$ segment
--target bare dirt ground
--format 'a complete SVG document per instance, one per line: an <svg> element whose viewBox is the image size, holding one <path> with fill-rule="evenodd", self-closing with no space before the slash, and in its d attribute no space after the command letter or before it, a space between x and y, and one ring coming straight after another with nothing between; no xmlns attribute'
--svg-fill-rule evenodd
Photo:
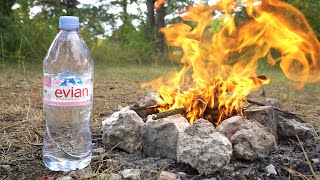
<svg viewBox="0 0 320 180"><path fill-rule="evenodd" d="M46 169L42 163L41 146L45 123L42 106L42 75L41 70L28 70L24 73L13 68L5 71L0 68L0 165L9 165L10 169L0 168L0 179L54 179L62 175L62 172L53 172ZM159 75L167 72L166 68L145 67L141 68L111 68L104 70L100 70L95 74L94 97L94 109L92 115L91 122L92 132L95 134L100 133L102 117L109 115L117 109L119 105L125 106L133 103L151 91L150 89L140 89L140 83L150 80ZM304 115L305 120L316 127L320 129L320 84L311 84L299 91L286 84L286 80L282 78L277 78L278 74L269 75L276 80L250 95L251 99L262 101L264 96L278 98L283 102L283 108L296 113ZM88 167L94 171L96 167Z"/></svg>

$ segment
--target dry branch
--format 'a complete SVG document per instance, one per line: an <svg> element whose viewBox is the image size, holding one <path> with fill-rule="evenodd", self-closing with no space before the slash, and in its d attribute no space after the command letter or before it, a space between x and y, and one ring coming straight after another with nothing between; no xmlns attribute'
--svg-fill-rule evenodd
<svg viewBox="0 0 320 180"><path fill-rule="evenodd" d="M179 108L171 110L170 110L163 112L158 113L153 116L152 119L155 120L162 118L163 118L174 115L179 114L185 113L186 112L185 108Z"/></svg>
<svg viewBox="0 0 320 180"><path fill-rule="evenodd" d="M157 109L157 108L161 106L156 105L158 106L150 106L152 107L146 106L138 107L134 106L130 108L130 109L134 111L142 118L146 120L147 116L150 115L155 114L159 112Z"/></svg>
<svg viewBox="0 0 320 180"><path fill-rule="evenodd" d="M315 172L311 163L305 150L302 144L302 142L301 142L299 137L298 136L297 134L296 137L304 154L305 158L305 159L307 162L309 166L311 172L315 179L318 180L320 179L320 175L319 177Z"/></svg>
<svg viewBox="0 0 320 180"><path fill-rule="evenodd" d="M33 132L41 138L44 138L44 136L38 132L36 128L31 129L33 130Z"/></svg>
<svg viewBox="0 0 320 180"><path fill-rule="evenodd" d="M286 115L292 116L293 117L301 122L306 122L300 117L303 117L303 115L298 114L291 112L287 110L284 110L274 106L272 106L275 110L285 114ZM260 102L248 99L247 98L247 102L253 104L260 106L266 106L265 104Z"/></svg>
<svg viewBox="0 0 320 180"><path fill-rule="evenodd" d="M161 107L157 105L155 106L143 106L139 107L141 106L136 106L130 107L131 110L136 111L141 111L151 109L155 109L159 107Z"/></svg>
<svg viewBox="0 0 320 180"><path fill-rule="evenodd" d="M38 147L43 145L39 143L38 143L28 143L32 146L37 146Z"/></svg>

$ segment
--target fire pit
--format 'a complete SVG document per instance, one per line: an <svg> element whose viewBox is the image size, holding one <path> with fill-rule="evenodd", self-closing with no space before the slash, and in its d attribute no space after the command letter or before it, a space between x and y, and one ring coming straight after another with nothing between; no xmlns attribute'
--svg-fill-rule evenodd
<svg viewBox="0 0 320 180"><path fill-rule="evenodd" d="M166 163L167 159L173 165L175 160L178 164L170 166L175 170L179 169L186 172L188 176L211 177L220 176L222 179L226 177L245 176L250 178L255 177L260 177L256 174L258 171L261 177L284 177L288 175L292 164L304 172L310 172L310 168L304 159L304 155L302 147L304 146L311 155L310 159L314 161L313 168L319 170L320 165L317 161L320 157L318 146L320 141L316 139L317 135L315 129L311 126L301 121L297 116L280 109L281 103L277 100L272 98L268 98L262 103L266 106L251 106L244 111L242 116L234 116L225 120L216 127L210 122L204 119L198 119L191 125L186 118L179 114L179 110L166 112L168 116L164 117L164 113L158 113L153 109L144 109L146 106L153 107L156 100L160 96L156 93L149 93L146 98L142 99L135 104L124 108L118 111L103 121L103 142L106 147L111 149L115 148L131 153L124 156L138 157L142 159L155 158L162 158ZM152 114L146 117L146 112ZM257 164L256 168L252 164ZM304 144L301 148L300 143Z"/></svg>
<svg viewBox="0 0 320 180"><path fill-rule="evenodd" d="M276 99L268 98L263 102L254 101L247 98L251 91L258 90L260 86L269 83L270 79L262 75L257 75L258 64L261 59L273 65L278 64L287 78L293 81L296 87L301 88L305 83L318 81L320 77L320 45L303 15L292 6L281 1L274 0L252 1L238 1L228 0L219 2L212 6L202 4L190 8L182 19L187 23L178 23L162 29L170 46L179 47L183 52L176 54L182 67L179 71L172 72L151 82L142 84L142 87L152 87L155 92L149 94L143 99L134 104L119 110L103 121L103 144L110 149L116 147L134 155L141 154L151 157L170 159L182 166L192 169L186 176L193 175L200 173L199 178L209 177L228 178L263 178L271 176L285 178L297 172L292 170L291 166L299 167L302 172L309 172L314 178L318 177L315 172L320 170L319 159L319 143L315 129L304 122L302 116L288 111L281 107L281 102ZM242 8L246 9L248 20L243 22L237 22L235 18L237 11ZM313 165L307 157L303 144L308 148L308 152L316 153L312 156ZM274 49L278 54L270 53ZM298 159L305 156L306 160ZM315 143L313 147L309 145Z"/></svg>

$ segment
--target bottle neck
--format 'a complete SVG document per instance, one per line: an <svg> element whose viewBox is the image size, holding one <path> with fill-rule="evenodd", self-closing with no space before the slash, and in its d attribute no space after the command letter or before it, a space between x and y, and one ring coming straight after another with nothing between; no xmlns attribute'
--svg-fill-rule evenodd
<svg viewBox="0 0 320 180"><path fill-rule="evenodd" d="M79 32L79 29L60 29L61 32L65 32L68 33L73 32L77 32L75 33Z"/></svg>
<svg viewBox="0 0 320 180"><path fill-rule="evenodd" d="M81 36L79 31L77 30L79 29L69 30L60 29L60 31L56 37L56 38L60 38L58 39L65 41L67 40L68 41L72 40L81 39Z"/></svg>

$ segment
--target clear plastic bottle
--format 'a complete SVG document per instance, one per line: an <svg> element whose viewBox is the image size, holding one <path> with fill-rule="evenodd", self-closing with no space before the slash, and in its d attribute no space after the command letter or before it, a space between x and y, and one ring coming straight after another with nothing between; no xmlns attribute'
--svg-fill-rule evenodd
<svg viewBox="0 0 320 180"><path fill-rule="evenodd" d="M44 78L44 110L46 122L46 132L43 144L43 161L46 167L55 171L67 171L84 168L90 163L92 155L92 143L90 125L90 115L92 110L93 90L93 61L90 56L89 49L79 33L79 18L72 16L61 16L59 22L60 31L54 40L48 51L47 55L43 62Z"/></svg>

